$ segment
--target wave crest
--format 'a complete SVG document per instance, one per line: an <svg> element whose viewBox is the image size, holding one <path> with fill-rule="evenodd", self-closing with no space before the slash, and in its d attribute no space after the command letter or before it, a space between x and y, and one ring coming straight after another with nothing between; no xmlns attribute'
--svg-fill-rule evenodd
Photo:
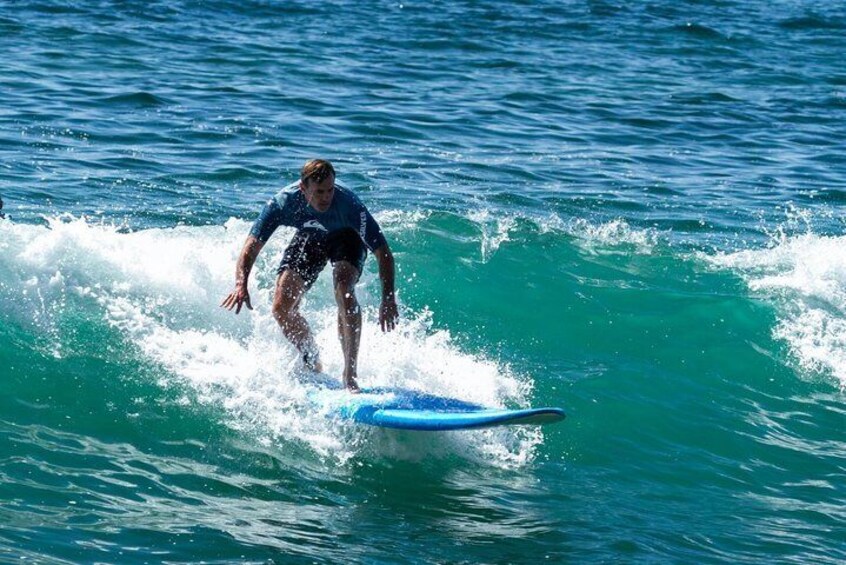
<svg viewBox="0 0 846 565"><path fill-rule="evenodd" d="M747 250L707 258L713 265L738 271L744 278L751 291L765 295L776 303L780 313L780 320L773 333L775 338L786 341L802 370L832 375L840 382L840 387L846 389L846 236L822 236L809 233L791 237L781 236L772 247L758 250Z"/></svg>

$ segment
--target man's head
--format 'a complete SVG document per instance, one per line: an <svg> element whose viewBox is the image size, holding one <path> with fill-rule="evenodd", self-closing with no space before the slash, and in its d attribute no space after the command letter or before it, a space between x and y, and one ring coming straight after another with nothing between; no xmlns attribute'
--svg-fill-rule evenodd
<svg viewBox="0 0 846 565"><path fill-rule="evenodd" d="M306 162L301 171L300 189L303 193L309 205L319 212L326 212L331 205L334 194L334 190L335 172L332 164L328 161L320 159L314 159Z"/></svg>

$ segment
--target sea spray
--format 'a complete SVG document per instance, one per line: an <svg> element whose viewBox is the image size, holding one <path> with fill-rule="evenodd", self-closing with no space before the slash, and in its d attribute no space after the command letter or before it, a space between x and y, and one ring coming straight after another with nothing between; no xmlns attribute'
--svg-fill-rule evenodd
<svg viewBox="0 0 846 565"><path fill-rule="evenodd" d="M295 350L284 339L270 311L276 263L286 240L284 230L269 244L253 272L251 287L254 309L236 316L219 308L219 300L232 285L234 259L250 224L232 219L225 227L188 227L126 231L112 225L68 217L50 220L46 226L18 226L8 222L3 228L8 241L14 241L21 250L6 263L4 303L11 305L23 297L36 307L17 311L24 321L49 328L58 352L67 340L56 320L44 326L39 319L48 314L61 318L71 307L85 310L92 323L106 324L120 334L126 355L160 367L157 387L187 387L191 401L221 408L229 425L268 443L303 441L319 455L345 462L363 448L373 457L382 449L362 441L360 436L373 431L357 431L317 413L307 400L310 379L305 377ZM526 376L516 375L506 366L457 348L448 331L433 329L431 311L407 312L397 331L383 335L377 325L376 275L367 272L358 286L364 313L359 371L363 386L400 386L463 399L490 406L526 406L533 386ZM513 430L450 435L452 440L440 443L429 455L458 456L505 465L521 465L530 461L542 436L538 430ZM340 375L342 362L329 276L322 276L304 301L303 309L316 334L328 375ZM421 442L412 450L387 441L383 455L420 457Z"/></svg>
<svg viewBox="0 0 846 565"><path fill-rule="evenodd" d="M742 276L753 293L772 301L779 312L779 321L773 332L774 336L788 344L798 365L799 372L805 374L825 374L833 376L842 388L846 388L846 236L823 236L807 233L795 236L780 235L770 247L716 255L706 259L715 266L734 270Z"/></svg>

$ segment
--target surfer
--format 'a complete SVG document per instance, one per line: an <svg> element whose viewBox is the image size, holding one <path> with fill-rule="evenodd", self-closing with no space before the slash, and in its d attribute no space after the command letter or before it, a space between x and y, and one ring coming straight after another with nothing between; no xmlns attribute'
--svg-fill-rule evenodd
<svg viewBox="0 0 846 565"><path fill-rule="evenodd" d="M358 391L356 364L360 342L361 314L355 291L369 248L376 257L382 289L379 322L383 331L394 330L398 317L394 285L395 273L394 258L378 224L360 200L347 188L335 182L335 170L329 161L316 159L306 162L301 171L300 180L287 186L267 202L251 229L237 262L235 289L222 301L221 306L238 314L243 305L252 310L248 288L248 278L257 256L273 232L281 225L295 227L297 231L285 251L278 271L272 309L285 337L299 350L306 368L318 372L323 371L318 349L309 325L299 311L300 300L313 284L328 262L332 262L334 292L338 310L338 330L344 357L343 384L354 393Z"/></svg>

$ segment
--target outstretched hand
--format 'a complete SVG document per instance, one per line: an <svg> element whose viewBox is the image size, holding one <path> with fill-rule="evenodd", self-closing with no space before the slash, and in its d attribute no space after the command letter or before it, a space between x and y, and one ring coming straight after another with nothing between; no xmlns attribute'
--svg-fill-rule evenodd
<svg viewBox="0 0 846 565"><path fill-rule="evenodd" d="M246 285L236 284L235 290L224 299L220 306L231 311L234 307L236 314L240 313L241 308L245 304L248 309L252 310L249 293Z"/></svg>
<svg viewBox="0 0 846 565"><path fill-rule="evenodd" d="M381 328L383 332L389 332L395 329L399 317L397 305L395 299L391 297L392 298L383 298L379 311L379 320Z"/></svg>

